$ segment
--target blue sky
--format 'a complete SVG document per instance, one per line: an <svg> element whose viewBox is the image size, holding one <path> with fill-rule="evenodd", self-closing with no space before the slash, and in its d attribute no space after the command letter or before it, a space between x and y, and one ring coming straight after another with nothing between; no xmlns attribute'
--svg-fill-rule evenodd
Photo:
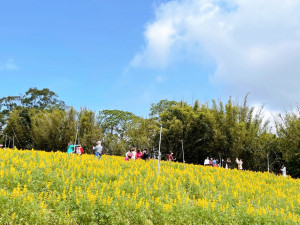
<svg viewBox="0 0 300 225"><path fill-rule="evenodd" d="M147 116L151 104L163 99L193 102L197 98L203 103L212 99L226 99L230 96L241 101L245 94L250 92L250 104L257 105L265 104L268 111L280 111L296 105L299 101L300 69L298 61L300 57L300 3L296 0L271 1L267 0L190 0L170 1L154 0L132 1L109 0L93 1L25 1L3 0L0 9L0 74L1 82L0 97L22 94L31 87L48 88L58 94L59 98L75 108L85 107L95 111L106 109L117 109L129 111L141 116Z"/></svg>

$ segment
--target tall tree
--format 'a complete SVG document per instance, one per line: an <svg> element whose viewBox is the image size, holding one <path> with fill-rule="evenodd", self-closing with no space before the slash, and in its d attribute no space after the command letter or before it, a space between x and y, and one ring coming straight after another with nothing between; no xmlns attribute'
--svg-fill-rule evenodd
<svg viewBox="0 0 300 225"><path fill-rule="evenodd" d="M276 120L276 128L279 140L279 147L282 154L284 160L287 164L289 174L295 177L300 177L300 107L298 106L295 111L287 112L283 115L279 114Z"/></svg>
<svg viewBox="0 0 300 225"><path fill-rule="evenodd" d="M43 109L59 108L61 109L65 108L65 103L62 101L57 99L58 96L55 92L51 91L47 88L40 90L36 88L31 88L22 96L21 100L22 106L25 107Z"/></svg>
<svg viewBox="0 0 300 225"><path fill-rule="evenodd" d="M171 107L179 103L175 101L170 101L166 99L162 100L159 101L159 102L155 104L156 103L152 103L150 109L150 114L148 114L152 117L156 117L156 119L159 115L160 114L167 110Z"/></svg>
<svg viewBox="0 0 300 225"><path fill-rule="evenodd" d="M92 153L92 149L93 145L95 145L97 141L101 140L103 135L102 132L101 128L99 126L99 122L98 122L94 112L85 108L82 108L79 113L78 116L78 121L79 129L78 140L83 147L87 153Z"/></svg>

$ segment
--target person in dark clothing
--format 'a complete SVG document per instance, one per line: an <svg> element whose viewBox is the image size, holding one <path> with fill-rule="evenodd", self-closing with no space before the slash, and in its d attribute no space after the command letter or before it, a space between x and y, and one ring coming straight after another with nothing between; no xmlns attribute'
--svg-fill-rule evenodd
<svg viewBox="0 0 300 225"><path fill-rule="evenodd" d="M148 149L144 149L143 152L142 159L146 161L149 157L147 150Z"/></svg>
<svg viewBox="0 0 300 225"><path fill-rule="evenodd" d="M226 169L230 169L231 163L231 159L229 158L227 158L226 163L225 169L226 167Z"/></svg>

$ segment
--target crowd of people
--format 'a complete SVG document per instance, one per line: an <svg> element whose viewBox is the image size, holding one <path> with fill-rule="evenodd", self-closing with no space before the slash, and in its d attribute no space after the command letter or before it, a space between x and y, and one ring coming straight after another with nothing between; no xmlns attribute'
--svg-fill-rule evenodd
<svg viewBox="0 0 300 225"><path fill-rule="evenodd" d="M231 167L231 163L232 163L230 158L227 158L226 161L224 160L223 159L221 164L217 159L207 157L204 161L204 166L219 167L225 167L225 169L230 169ZM243 163L242 159L240 159L236 158L235 162L237 163L237 169L239 170L243 170ZM287 175L287 173L285 165L282 165L281 169L280 170L282 174L283 177L286 177Z"/></svg>
<svg viewBox="0 0 300 225"><path fill-rule="evenodd" d="M220 162L216 159L207 157L204 161L204 166L219 167L223 167L223 165L226 169L230 169L231 167L231 162L232 164L231 158L227 158L226 161L222 160L222 163ZM239 171L240 170L243 170L243 163L242 159L240 159L236 158L236 162L238 166Z"/></svg>
<svg viewBox="0 0 300 225"><path fill-rule="evenodd" d="M146 148L142 151L140 149L136 149L136 147L132 147L129 151L125 153L125 161L134 160L142 159L146 161L147 160L149 159L149 155Z"/></svg>
<svg viewBox="0 0 300 225"><path fill-rule="evenodd" d="M137 147L132 147L129 151L125 153L125 161L142 159L146 161L146 160L150 159L150 157L148 153L146 147L142 152L141 150L136 148ZM204 161L204 166L219 167L225 167L225 169L229 169L231 168L231 164L232 162L230 158L226 158L226 162L223 158L221 163L216 159L207 157ZM81 155L85 152L84 151L82 147L81 144L75 145L74 145L70 142L68 145L67 153L70 154L72 153L77 155ZM93 148L94 153L95 151L95 156L99 159L103 158L102 157L102 152L103 148L100 141L99 140ZM236 161L238 170L243 170L243 163L242 159L240 159L236 158L235 163ZM167 160L170 161L176 161L176 160L173 156L173 152L170 152L167 156ZM286 168L283 164L282 167L279 171L281 171L283 177L286 177Z"/></svg>
<svg viewBox="0 0 300 225"><path fill-rule="evenodd" d="M67 153L70 154L82 155L84 152L83 148L82 148L81 144L74 145L72 142L69 142L68 146ZM95 152L95 156L99 159L101 159L102 155L102 150L103 148L101 144L101 141L99 141L95 144L97 145L93 147L93 151Z"/></svg>
<svg viewBox="0 0 300 225"><path fill-rule="evenodd" d="M81 144L75 145L71 142L69 142L67 152L69 154L73 153L74 154L81 155L85 152L84 151L82 147Z"/></svg>

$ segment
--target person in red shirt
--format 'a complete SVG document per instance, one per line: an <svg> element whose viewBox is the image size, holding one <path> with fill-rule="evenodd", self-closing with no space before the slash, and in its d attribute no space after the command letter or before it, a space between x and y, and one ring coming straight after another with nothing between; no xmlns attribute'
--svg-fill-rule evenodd
<svg viewBox="0 0 300 225"><path fill-rule="evenodd" d="M175 159L174 160L173 155L172 151L169 155L168 153L168 161L174 161Z"/></svg>
<svg viewBox="0 0 300 225"><path fill-rule="evenodd" d="M140 149L138 149L136 155L136 159L141 159L143 155L143 154Z"/></svg>
<svg viewBox="0 0 300 225"><path fill-rule="evenodd" d="M81 155L85 152L84 151L81 145L80 144L76 147L75 152L77 155Z"/></svg>

